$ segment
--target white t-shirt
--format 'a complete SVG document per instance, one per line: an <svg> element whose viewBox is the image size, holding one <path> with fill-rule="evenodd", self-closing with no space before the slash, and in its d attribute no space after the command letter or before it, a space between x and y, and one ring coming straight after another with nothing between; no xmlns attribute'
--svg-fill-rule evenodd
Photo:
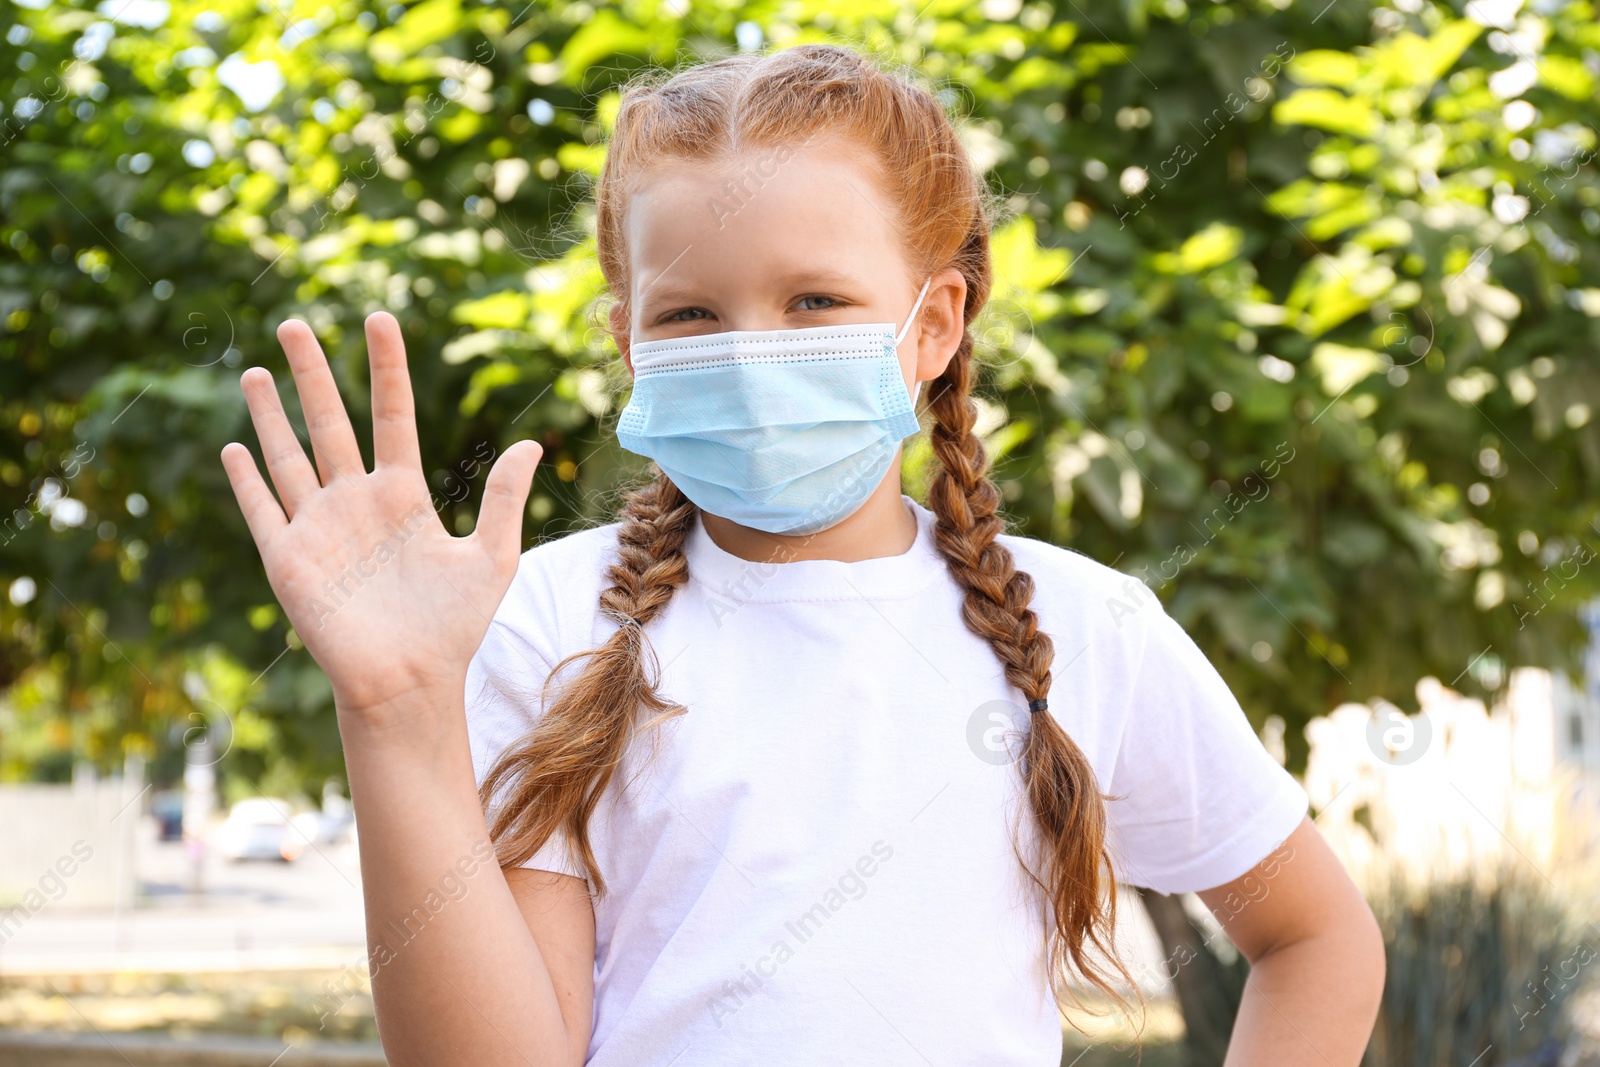
<svg viewBox="0 0 1600 1067"><path fill-rule="evenodd" d="M658 752L643 733L591 819L590 836L608 891L596 904L595 1010L588 1063L605 1067L814 1066L820 1063L1058 1065L1062 1051L1060 1017L1044 973L1044 929L1013 851L1014 825L1029 848L1035 833L1012 754L1029 714L990 646L963 625L960 594L933 542L933 513L904 496L920 525L914 545L902 555L857 561L746 562L716 546L697 519L685 545L690 577L646 632L660 670L660 692L689 710L661 724ZM1263 747L1221 676L1145 585L1076 551L1005 534L1000 538L1036 583L1033 607L1056 648L1048 710L1086 753L1105 792L1118 879L1169 893L1211 888L1245 873L1291 834L1307 810L1306 793ZM467 675L468 723L477 778L536 721L538 687L562 656L599 646L616 625L596 611L617 525L581 530L528 550ZM559 837L523 866L582 875Z"/></svg>

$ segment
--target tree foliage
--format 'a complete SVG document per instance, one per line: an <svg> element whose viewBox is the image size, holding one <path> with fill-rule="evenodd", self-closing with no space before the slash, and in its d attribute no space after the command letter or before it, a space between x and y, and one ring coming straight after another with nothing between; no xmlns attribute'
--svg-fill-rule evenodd
<svg viewBox="0 0 1600 1067"><path fill-rule="evenodd" d="M69 750L111 767L128 747L171 760L187 731L228 721L231 774L313 781L341 766L329 687L278 611L217 456L229 439L256 445L237 381L247 364L272 368L293 419L300 413L274 327L293 314L317 329L369 455L368 381L359 323L380 307L398 315L408 338L423 448L446 527L468 531L489 459L522 436L546 446L528 515L541 538L610 518L617 490L640 470L611 433L628 381L591 309L600 289L588 199L621 83L641 69L810 40L843 40L917 66L967 120L964 136L1013 212L996 233L997 296L979 325L985 431L1017 530L1073 547L1143 580L1197 639L1258 724L1282 716L1292 761L1304 758L1303 724L1342 701L1380 697L1408 707L1420 676L1487 693L1522 663L1574 668L1580 629L1569 608L1597 590L1591 558L1600 467L1595 346L1600 333L1595 107L1600 41L1592 3L1540 2L1150 2L814 3L528 4L113 0L0 9L0 486L11 516L0 544L0 688L10 689L0 775L64 774ZM921 486L931 457L922 441L908 448L908 489ZM1105 607L1111 625L1149 601L1134 587Z"/></svg>

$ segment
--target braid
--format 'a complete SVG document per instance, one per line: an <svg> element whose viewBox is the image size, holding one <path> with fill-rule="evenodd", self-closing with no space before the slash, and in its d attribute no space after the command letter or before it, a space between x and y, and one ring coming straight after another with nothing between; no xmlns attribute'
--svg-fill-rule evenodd
<svg viewBox="0 0 1600 1067"><path fill-rule="evenodd" d="M963 618L970 631L987 640L1003 664L1007 680L1032 701L1048 698L1055 645L1029 606L1035 588L1031 575L1016 568L1011 551L996 538L1004 531L999 491L987 474L988 454L973 430L978 412L970 397L972 337L966 332L945 371L932 383L930 407L934 420L929 439L940 466L929 488L929 504L936 517L935 544L964 593ZM1115 882L1105 845L1106 813L1088 758L1051 714L1033 712L1023 753L1024 785L1040 831L1042 854L1039 870L1022 861L1029 879L1046 893L1055 915L1046 966L1054 978L1069 956L1073 967L1103 992L1120 1001L1104 967L1086 952L1091 945L1132 985L1132 979L1111 948L1116 906Z"/></svg>
<svg viewBox="0 0 1600 1067"><path fill-rule="evenodd" d="M565 831L598 896L606 889L589 841L588 820L624 758L639 708L657 713L647 726L683 709L659 696L646 666L642 627L654 620L689 575L683 547L698 511L678 487L658 471L655 479L630 494L622 511L616 559L605 572L610 585L599 595L600 612L622 623L599 648L565 657L547 676L546 687L570 662L588 660L582 672L562 693L523 742L504 753L478 788L485 809L503 783L513 783L508 802L499 808L489 827L503 867L517 865L534 855L559 828Z"/></svg>
<svg viewBox="0 0 1600 1067"><path fill-rule="evenodd" d="M612 585L600 595L600 607L613 617L630 618L642 625L652 620L689 575L682 548L696 512L696 508L671 480L660 474L655 479L630 495L622 511L622 523L618 535L618 557L605 574Z"/></svg>
<svg viewBox="0 0 1600 1067"><path fill-rule="evenodd" d="M990 641L1004 665L1008 680L1031 700L1048 696L1054 650L1050 637L1039 630L1035 613L1028 607L1033 591L1032 576L1016 569L1010 551L996 539L1005 526L998 512L1001 498L998 489L987 476L988 457L981 442L972 431L977 413L969 395L971 336L966 333L946 372L933 384L931 406L935 421L929 438L941 467L930 487L930 506L938 517L935 533L936 545L966 593L962 613L970 630Z"/></svg>

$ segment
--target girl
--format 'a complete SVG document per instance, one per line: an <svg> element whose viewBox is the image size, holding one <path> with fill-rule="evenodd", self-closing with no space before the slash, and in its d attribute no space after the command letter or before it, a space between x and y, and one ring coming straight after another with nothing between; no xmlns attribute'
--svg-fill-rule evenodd
<svg viewBox="0 0 1600 1067"><path fill-rule="evenodd" d="M1115 882L1200 894L1253 965L1227 1065L1357 1064L1376 1013L1384 961L1372 914L1307 817L1305 794L1261 746L1219 674L1141 583L1073 551L1006 533L975 426L969 330L990 287L986 190L934 96L847 48L807 45L710 63L625 93L597 192L598 255L614 302L608 325L635 381L618 440L656 463L617 521L520 551L520 525L540 447L519 441L492 466L475 532L457 539L429 512L400 329L384 312L368 317L376 465L368 474L325 360L307 325L291 319L278 329L304 403L317 471L306 460L265 369L241 377L281 507L238 442L221 456L280 602L333 685L361 839L373 993L385 1050L392 1065L1058 1064L1062 1051L1059 1004L1070 975L1113 994L1132 977L1113 953ZM938 468L925 506L900 493L900 448L923 397Z"/></svg>

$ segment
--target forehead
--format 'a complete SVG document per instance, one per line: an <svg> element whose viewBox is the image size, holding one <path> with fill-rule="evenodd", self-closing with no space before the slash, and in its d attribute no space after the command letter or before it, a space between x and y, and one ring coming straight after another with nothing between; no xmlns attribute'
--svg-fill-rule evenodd
<svg viewBox="0 0 1600 1067"><path fill-rule="evenodd" d="M876 272L887 279L905 271L899 214L885 197L874 169L862 162L862 150L835 140L816 139L790 147L755 147L725 160L669 160L653 166L636 188L623 223L629 250L634 298L669 275L676 282L717 286L746 284L796 268L845 264L861 275Z"/></svg>

